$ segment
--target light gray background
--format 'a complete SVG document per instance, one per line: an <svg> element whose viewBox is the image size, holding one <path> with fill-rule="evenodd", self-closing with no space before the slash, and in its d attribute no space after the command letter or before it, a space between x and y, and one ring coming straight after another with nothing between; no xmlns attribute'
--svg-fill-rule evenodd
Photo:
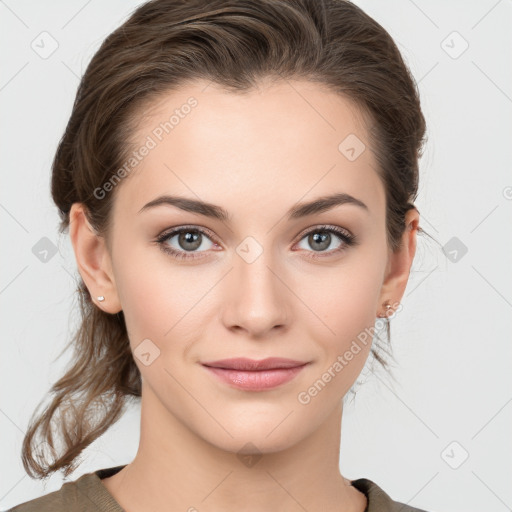
<svg viewBox="0 0 512 512"><path fill-rule="evenodd" d="M344 411L340 468L349 479L364 477L374 480L393 498L430 511L503 511L512 508L512 428L511 316L512 118L512 4L510 0L463 1L361 0L354 2L383 25L397 42L419 85L429 138L421 164L420 196L417 202L422 218L421 225L444 246L456 237L445 250L421 236L409 284L403 300L404 310L392 323L392 341L398 364L395 373L399 384L393 386L384 374L371 375ZM104 38L123 21L141 1L72 0L48 2L0 0L1 79L0 86L2 156L1 160L0 217L2 239L0 289L2 333L0 430L2 447L0 486L0 510L60 488L62 475L54 475L45 485L26 476L19 458L23 434L32 411L60 375L70 353L55 361L70 335L76 264L68 236L59 240L57 232L58 213L50 198L49 184L51 159L67 122L81 74ZM130 462L137 450L139 408L134 408L86 451L86 460L69 479L97 469ZM45 30L59 43L55 53L44 59L32 49ZM36 257L32 248L46 236L59 250L45 262Z"/></svg>

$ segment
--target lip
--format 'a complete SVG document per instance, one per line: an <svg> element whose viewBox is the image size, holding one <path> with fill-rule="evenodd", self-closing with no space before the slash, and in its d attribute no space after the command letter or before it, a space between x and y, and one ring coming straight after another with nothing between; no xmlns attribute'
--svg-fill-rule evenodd
<svg viewBox="0 0 512 512"><path fill-rule="evenodd" d="M233 358L201 363L206 366L217 368L250 371L266 370L283 369L287 369L301 366L308 363L307 362L289 359L286 358L272 357L260 360L255 360L241 357L243 358Z"/></svg>
<svg viewBox="0 0 512 512"><path fill-rule="evenodd" d="M234 358L202 363L207 370L224 382L237 388L245 390L257 391L275 388L291 380L309 363L300 361L282 358L269 358L261 360L254 360L246 358Z"/></svg>

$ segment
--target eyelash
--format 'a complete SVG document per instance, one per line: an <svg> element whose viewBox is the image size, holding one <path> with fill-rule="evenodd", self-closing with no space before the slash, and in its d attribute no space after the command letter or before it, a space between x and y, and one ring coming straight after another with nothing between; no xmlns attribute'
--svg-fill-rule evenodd
<svg viewBox="0 0 512 512"><path fill-rule="evenodd" d="M169 239L184 232L197 232L211 239L212 237L209 232L201 228L194 226L185 226L178 229L174 229L159 235L156 241L163 252L170 255L177 260L193 260L204 256L197 256L192 252L188 253L184 251L178 251L172 248L166 243ZM312 259L317 259L332 256L345 250L349 247L357 244L357 237L351 234L345 230L335 226L326 225L322 225L303 233L299 240L299 242L307 236L313 233L319 232L324 233L330 233L339 237L343 243L339 248L323 253L307 256Z"/></svg>

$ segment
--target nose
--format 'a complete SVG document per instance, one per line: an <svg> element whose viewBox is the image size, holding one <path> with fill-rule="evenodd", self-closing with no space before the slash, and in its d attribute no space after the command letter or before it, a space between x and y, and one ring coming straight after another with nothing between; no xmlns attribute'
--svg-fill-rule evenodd
<svg viewBox="0 0 512 512"><path fill-rule="evenodd" d="M241 244L242 249L249 249L245 253L238 248L239 255L234 258L234 266L226 281L226 295L229 299L226 303L224 314L225 326L231 329L245 330L249 337L260 338L267 337L272 330L283 330L287 328L290 316L290 299L293 295L285 284L285 279L277 264L272 262L271 251L261 251L256 255L256 246L251 246L250 241L246 247Z"/></svg>

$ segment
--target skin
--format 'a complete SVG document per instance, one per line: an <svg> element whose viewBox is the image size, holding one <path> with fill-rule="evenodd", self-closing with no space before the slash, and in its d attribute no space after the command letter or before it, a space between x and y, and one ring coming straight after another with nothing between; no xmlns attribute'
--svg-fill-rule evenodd
<svg viewBox="0 0 512 512"><path fill-rule="evenodd" d="M393 253L386 244L385 194L363 120L355 104L318 84L302 81L279 81L241 96L200 81L159 98L140 120L133 140L141 145L148 134L193 95L199 103L141 162L136 169L117 186L112 229L107 239L97 235L86 220L81 204L75 203L71 211L70 234L79 270L98 307L111 314L124 311L132 352L146 338L161 352L147 367L137 356L133 357L142 375L141 435L137 456L125 469L101 482L127 512L180 510L219 511L364 511L367 499L339 472L342 399L361 372L370 351L370 342L306 405L298 402L297 394L308 389L384 311L383 302L398 303L403 296L415 252L419 215L416 209L408 212L401 250ZM265 358L275 355L310 362L292 381L268 391L239 391L215 378L199 362L234 357ZM214 236L203 236L197 260L177 260L162 251L154 241L161 232L185 224L208 229ZM201 200L224 207L232 216L230 224L165 205L138 213L147 202L165 193ZM350 194L367 204L368 210L349 204L289 222L284 215L293 205L337 192ZM325 224L341 227L358 237L358 244L333 254L344 242L332 233L330 245L318 252L302 232ZM366 143L366 150L352 162L337 147L350 133ZM235 251L248 235L256 239L264 252L250 264ZM261 457L254 465L244 464L237 454L248 442ZM165 243L189 255L194 250L174 236ZM96 302L98 294L106 297L105 302ZM312 259L313 254L325 254L324 258Z"/></svg>

